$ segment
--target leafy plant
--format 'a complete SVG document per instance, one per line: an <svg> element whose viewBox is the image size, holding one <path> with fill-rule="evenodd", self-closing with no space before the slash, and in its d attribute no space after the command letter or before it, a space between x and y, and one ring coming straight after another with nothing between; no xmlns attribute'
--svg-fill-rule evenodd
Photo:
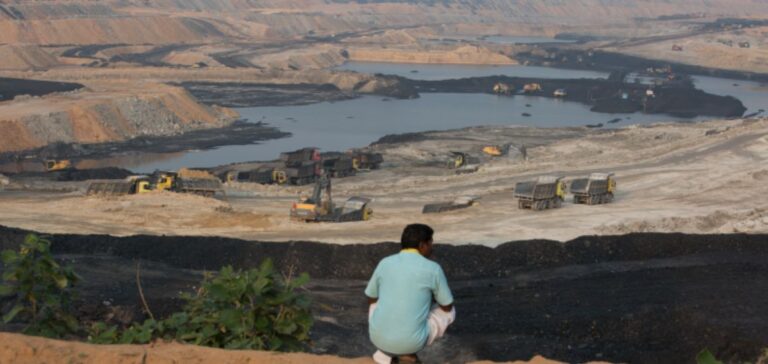
<svg viewBox="0 0 768 364"><path fill-rule="evenodd" d="M11 300L4 311L3 320L6 324L16 320L27 324L23 331L26 334L57 338L76 333L79 329L78 320L71 314L72 288L80 279L70 266L62 266L54 260L50 251L51 242L34 234L27 235L18 252L11 250L2 251L2 261L4 265L3 282L0 286L0 295Z"/></svg>
<svg viewBox="0 0 768 364"><path fill-rule="evenodd" d="M192 344L222 348L291 351L299 350L310 340L309 334L313 321L307 296L295 292L310 279L306 273L296 277L283 277L275 270L271 260L266 259L258 269L236 270L229 266L223 268L214 276L207 276L196 293L181 295L186 302L183 312L175 313L163 321L147 320L141 325L135 324L122 332L118 332L117 328L98 323L92 327L90 340L95 343L146 343L155 338L173 339Z"/></svg>
<svg viewBox="0 0 768 364"><path fill-rule="evenodd" d="M722 364L724 363L720 361L715 358L715 357L709 350L705 349L698 353L696 360L697 364Z"/></svg>

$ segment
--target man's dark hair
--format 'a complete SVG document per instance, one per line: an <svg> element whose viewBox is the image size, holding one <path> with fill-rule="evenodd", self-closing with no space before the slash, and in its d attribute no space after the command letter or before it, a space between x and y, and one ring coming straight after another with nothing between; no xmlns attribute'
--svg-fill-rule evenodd
<svg viewBox="0 0 768 364"><path fill-rule="evenodd" d="M432 228L427 225L423 224L411 224L406 226L401 236L401 246L403 249L412 248L417 248L421 242L428 242L432 240L434 232Z"/></svg>

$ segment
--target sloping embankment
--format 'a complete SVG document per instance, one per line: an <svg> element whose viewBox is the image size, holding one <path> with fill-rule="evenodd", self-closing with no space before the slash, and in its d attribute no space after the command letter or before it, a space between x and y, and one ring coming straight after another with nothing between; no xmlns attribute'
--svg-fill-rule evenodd
<svg viewBox="0 0 768 364"><path fill-rule="evenodd" d="M459 318L443 344L427 350L422 357L428 362L528 359L536 354L573 363L597 359L638 363L670 363L691 362L698 351L706 347L728 362L755 361L768 341L768 251L765 235L632 234L623 236L582 237L566 243L543 240L512 242L493 248L474 246L437 246L435 259L443 265L455 295ZM53 253L72 262L84 278L83 289L87 307L109 299L113 307L141 313L135 286L135 261L142 261L142 285L155 314L171 312L179 307L178 292L191 289L200 278L203 270L214 270L227 263L244 268L256 266L263 258L271 257L278 267L309 272L313 278L308 291L313 300L317 322L313 335L313 352L352 357L368 356L373 349L367 339L363 287L380 258L398 251L397 245L389 243L345 246L307 242L270 243L211 237L182 237L138 236L119 238L109 236L54 235ZM0 248L16 248L26 232L16 229L0 228Z"/></svg>
<svg viewBox="0 0 768 364"><path fill-rule="evenodd" d="M0 104L0 149L0 153L28 150L56 143L73 143L84 144L123 141L142 136L172 136L195 130L221 127L231 124L238 115L232 110L199 104L194 98L181 88L158 84L129 85L114 83L105 87L89 84L89 88L81 92L34 97L17 98L13 101Z"/></svg>

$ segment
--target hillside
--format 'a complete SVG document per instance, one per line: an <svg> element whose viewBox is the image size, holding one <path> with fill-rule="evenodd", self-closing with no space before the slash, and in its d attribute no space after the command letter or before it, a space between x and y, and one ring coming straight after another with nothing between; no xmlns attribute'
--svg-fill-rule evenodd
<svg viewBox="0 0 768 364"><path fill-rule="evenodd" d="M197 129L225 126L232 121L236 115L233 111L203 106L182 89L160 84L134 84L114 82L105 83L93 82L84 90L36 97L21 96L10 102L0 103L0 152L18 151L35 148L58 142L69 143L94 143L124 140L146 135L161 136L175 135Z"/></svg>
<svg viewBox="0 0 768 364"><path fill-rule="evenodd" d="M763 2L755 0L687 0L672 2L655 0L642 2L585 0L564 2L551 0L544 1L524 0L514 1L491 0L482 2L456 1L354 1L288 0L282 1L208 0L182 1L166 0L149 2L108 0L99 2L81 1L38 1L16 0L0 2L0 43L26 43L50 45L91 44L160 44L190 42L211 42L226 38L242 40L287 39L309 35L326 35L386 28L429 25L447 29L456 24L481 32L535 32L544 34L569 29L593 28L597 25L623 25L636 18L653 18L663 15L702 13L711 16L765 16L768 12ZM517 30L509 23L527 24Z"/></svg>

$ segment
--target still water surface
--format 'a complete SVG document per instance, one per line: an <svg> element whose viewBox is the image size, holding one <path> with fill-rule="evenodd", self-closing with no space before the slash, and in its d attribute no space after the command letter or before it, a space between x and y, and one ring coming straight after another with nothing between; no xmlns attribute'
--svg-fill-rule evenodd
<svg viewBox="0 0 768 364"><path fill-rule="evenodd" d="M266 141L261 144L240 146L226 146L211 150L159 155L144 155L139 162L136 157L118 162L121 166L140 172L150 172L156 169L173 170L183 167L205 167L237 162L274 159L282 152L309 146L318 147L325 151L343 150L366 145L387 134L448 129L482 125L521 125L546 127L569 126L603 123L607 127L619 127L628 125L677 120L673 117L664 115L626 114L605 114L591 112L586 105L554 99L523 96L508 97L480 94L425 93L419 99L397 100L371 96L362 97L358 99L298 106L263 107L237 109L249 121L262 121L294 135L288 138ZM348 63L342 68L369 73L397 74L406 77L432 80L503 74L513 76L563 78L587 78L606 77L606 73L523 66L464 66L358 63ZM708 77L695 77L696 86L712 93L738 97L748 108L748 113L768 108L768 88L755 82L738 81ZM606 122L621 117L620 122L611 125ZM530 113L531 117L524 117L521 113Z"/></svg>

